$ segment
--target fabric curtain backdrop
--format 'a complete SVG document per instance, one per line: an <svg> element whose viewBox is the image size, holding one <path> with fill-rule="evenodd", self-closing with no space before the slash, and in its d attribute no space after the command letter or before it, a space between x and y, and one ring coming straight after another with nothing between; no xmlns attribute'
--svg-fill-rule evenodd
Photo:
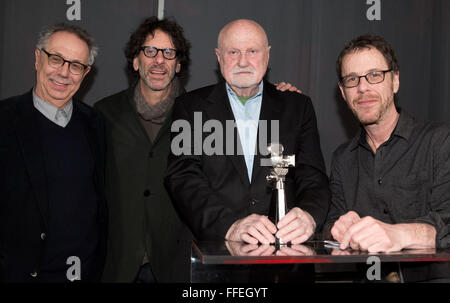
<svg viewBox="0 0 450 303"><path fill-rule="evenodd" d="M157 0L100 0L92 1L70 0L40 0L36 1L22 0L6 0L0 2L0 100L10 96L19 94L31 88L35 82L35 71L34 67L35 59L34 52L38 33L44 26L60 22L81 26L93 35L99 47L99 54L93 68L86 77L76 97L91 105L104 97L124 89L128 86L127 63L123 51L131 33L143 19L157 13Z"/></svg>
<svg viewBox="0 0 450 303"><path fill-rule="evenodd" d="M272 49L267 78L272 82L288 81L301 89L312 98L317 115L322 147L327 167L333 150L355 133L358 125L338 92L335 64L338 53L348 41L360 34L369 33L382 35L395 48L400 64L400 89L396 103L415 116L430 120L450 122L450 0L286 0L282 1L264 0L165 0L164 16L173 18L184 27L186 36L192 43L190 75L186 80L188 90L215 83L220 77L214 51L219 30L229 21L239 18L254 19L266 29ZM104 0L100 1L48 0L33 1L19 0L0 1L0 98L18 94L31 87L34 82L34 49L37 31L44 25L60 21L72 22L84 27L95 36L100 46L100 53L93 72L88 76L79 95L87 103L92 104L101 98L129 86L123 49L131 31L141 22L142 18L157 14L158 0ZM80 1L81 21L67 21L67 10Z"/></svg>

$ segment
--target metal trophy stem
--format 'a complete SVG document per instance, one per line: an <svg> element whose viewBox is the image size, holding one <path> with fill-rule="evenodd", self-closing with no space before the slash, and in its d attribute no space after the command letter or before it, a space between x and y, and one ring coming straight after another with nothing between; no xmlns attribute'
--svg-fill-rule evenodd
<svg viewBox="0 0 450 303"><path fill-rule="evenodd" d="M274 224L277 225L279 221L284 217L287 211L286 197L285 192L285 183L284 185L285 177L288 172L288 167L292 167L295 166L295 155L283 155L284 148L283 145L276 143L271 143L268 147L268 149L271 154L271 158L272 165L271 174L266 177L268 182L272 184L273 188L272 199L272 203L275 207L273 216ZM280 239L276 238L275 246L286 244Z"/></svg>

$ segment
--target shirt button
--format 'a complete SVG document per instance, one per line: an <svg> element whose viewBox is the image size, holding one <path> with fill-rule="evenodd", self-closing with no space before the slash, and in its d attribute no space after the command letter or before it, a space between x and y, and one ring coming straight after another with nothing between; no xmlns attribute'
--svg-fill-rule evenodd
<svg viewBox="0 0 450 303"><path fill-rule="evenodd" d="M153 151L151 151L148 153L148 157L151 158L152 158L154 154L153 155Z"/></svg>
<svg viewBox="0 0 450 303"><path fill-rule="evenodd" d="M251 198L250 203L252 206L256 205L257 201L256 199L252 199Z"/></svg>
<svg viewBox="0 0 450 303"><path fill-rule="evenodd" d="M31 273L30 272L30 276L34 278L38 277L37 276L37 272L35 271Z"/></svg>
<svg viewBox="0 0 450 303"><path fill-rule="evenodd" d="M385 208L383 211L384 214L388 214L389 212L389 210Z"/></svg>
<svg viewBox="0 0 450 303"><path fill-rule="evenodd" d="M379 178L378 180L378 184L382 185L381 184L383 183L382 178Z"/></svg>
<svg viewBox="0 0 450 303"><path fill-rule="evenodd" d="M40 237L41 237L42 240L45 240L46 238L46 234L45 233L41 233Z"/></svg>
<svg viewBox="0 0 450 303"><path fill-rule="evenodd" d="M149 197L151 193L150 190L146 189L148 190L145 190L143 194L144 194L144 197Z"/></svg>

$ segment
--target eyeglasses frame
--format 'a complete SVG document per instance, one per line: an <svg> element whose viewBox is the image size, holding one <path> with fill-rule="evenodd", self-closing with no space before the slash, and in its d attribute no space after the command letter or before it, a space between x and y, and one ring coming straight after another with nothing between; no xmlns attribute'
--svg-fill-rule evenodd
<svg viewBox="0 0 450 303"><path fill-rule="evenodd" d="M360 80L363 76L369 84L377 84L383 82L385 79L385 75L388 71L389 72L393 71L391 67L390 69L386 70L375 70L367 73L367 74L359 76L353 75L355 76L350 76L342 77L342 80L341 78L340 83L343 87L348 88L352 88L356 87L360 84ZM373 83L369 81L368 77L367 77L370 73L374 73L372 72L381 72L383 73L383 77L381 81ZM348 77L357 77L358 79L357 84L353 86L345 86L344 81L345 77L346 79Z"/></svg>
<svg viewBox="0 0 450 303"><path fill-rule="evenodd" d="M51 56L56 56L62 59L63 61L63 62L58 68L59 68L63 67L66 62L70 65L69 66L68 68L70 73L71 73L74 75L82 75L86 70L90 66L79 62L75 62L64 59L62 56L55 54L50 53L43 48L41 48L40 51L43 51L48 57L49 60ZM78 64L80 64L84 68L82 72L79 74L73 73L73 72L70 68L71 65L75 63ZM48 61L48 63L51 67L50 62L50 61ZM51 66L54 68L56 68L57 67Z"/></svg>
<svg viewBox="0 0 450 303"><path fill-rule="evenodd" d="M176 49L168 48L163 49L157 48L153 46L142 46L138 49L143 52L144 56L145 56L148 58L155 58L161 50L163 57L164 58L168 60L172 60L176 59L178 55L178 51ZM145 53L145 49L149 49L147 48L152 48L156 50L156 54L153 56L149 56ZM166 50L171 50L175 52L175 54L174 58L168 58L166 57L164 51Z"/></svg>

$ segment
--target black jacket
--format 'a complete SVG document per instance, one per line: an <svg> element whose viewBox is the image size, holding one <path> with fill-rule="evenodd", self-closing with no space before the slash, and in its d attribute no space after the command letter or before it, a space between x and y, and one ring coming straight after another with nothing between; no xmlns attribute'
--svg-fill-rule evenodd
<svg viewBox="0 0 450 303"><path fill-rule="evenodd" d="M254 213L268 216L272 189L265 179L270 172L270 166L260 166L261 154L259 150L254 160L251 184L249 181L244 156L240 155L227 155L227 142L225 134L217 130L223 139L223 155L176 155L172 153L169 158L169 163L165 183L179 208L182 215L189 224L196 237L201 240L224 239L228 229L235 221ZM284 145L284 154L296 154L296 166L287 174L286 183L292 193L289 208L298 207L310 213L316 222L318 231L324 222L330 204L330 193L319 140L314 109L309 98L298 93L277 91L272 84L265 81L259 120L267 120L267 143L271 142L271 121L279 121L279 142ZM194 112L201 112L203 124L209 120L219 120L225 133L227 120L234 121L224 82L193 91L178 98L174 106L173 120L181 119L187 121L192 131L190 145L194 148ZM234 132L234 149L236 149L238 135L235 127ZM176 138L180 133L174 132L171 137ZM203 133L203 140L211 134Z"/></svg>
<svg viewBox="0 0 450 303"><path fill-rule="evenodd" d="M32 91L25 94L0 101L0 272L0 281L7 282L33 282L39 275L40 265L42 260L48 224L48 203L47 182L40 138L35 119L35 109L33 105ZM88 141L91 147L95 165L95 186L98 196L98 212L99 240L94 269L88 273L80 273L83 281L99 281L103 268L106 251L107 219L107 210L104 195L104 125L101 116L90 107L80 102L75 101L74 105L84 118L87 124Z"/></svg>
<svg viewBox="0 0 450 303"><path fill-rule="evenodd" d="M110 223L108 245L108 252L103 281L108 282L132 282L136 277L143 260L145 250L148 254L148 258L154 274L158 282L189 282L191 233L180 220L163 184L163 179L167 164L167 159L170 147L170 116L163 124L154 142L150 140L137 114L133 97L136 83L128 89L103 99L96 103L95 107L104 115L106 122L107 144L106 193L109 205Z"/></svg>

